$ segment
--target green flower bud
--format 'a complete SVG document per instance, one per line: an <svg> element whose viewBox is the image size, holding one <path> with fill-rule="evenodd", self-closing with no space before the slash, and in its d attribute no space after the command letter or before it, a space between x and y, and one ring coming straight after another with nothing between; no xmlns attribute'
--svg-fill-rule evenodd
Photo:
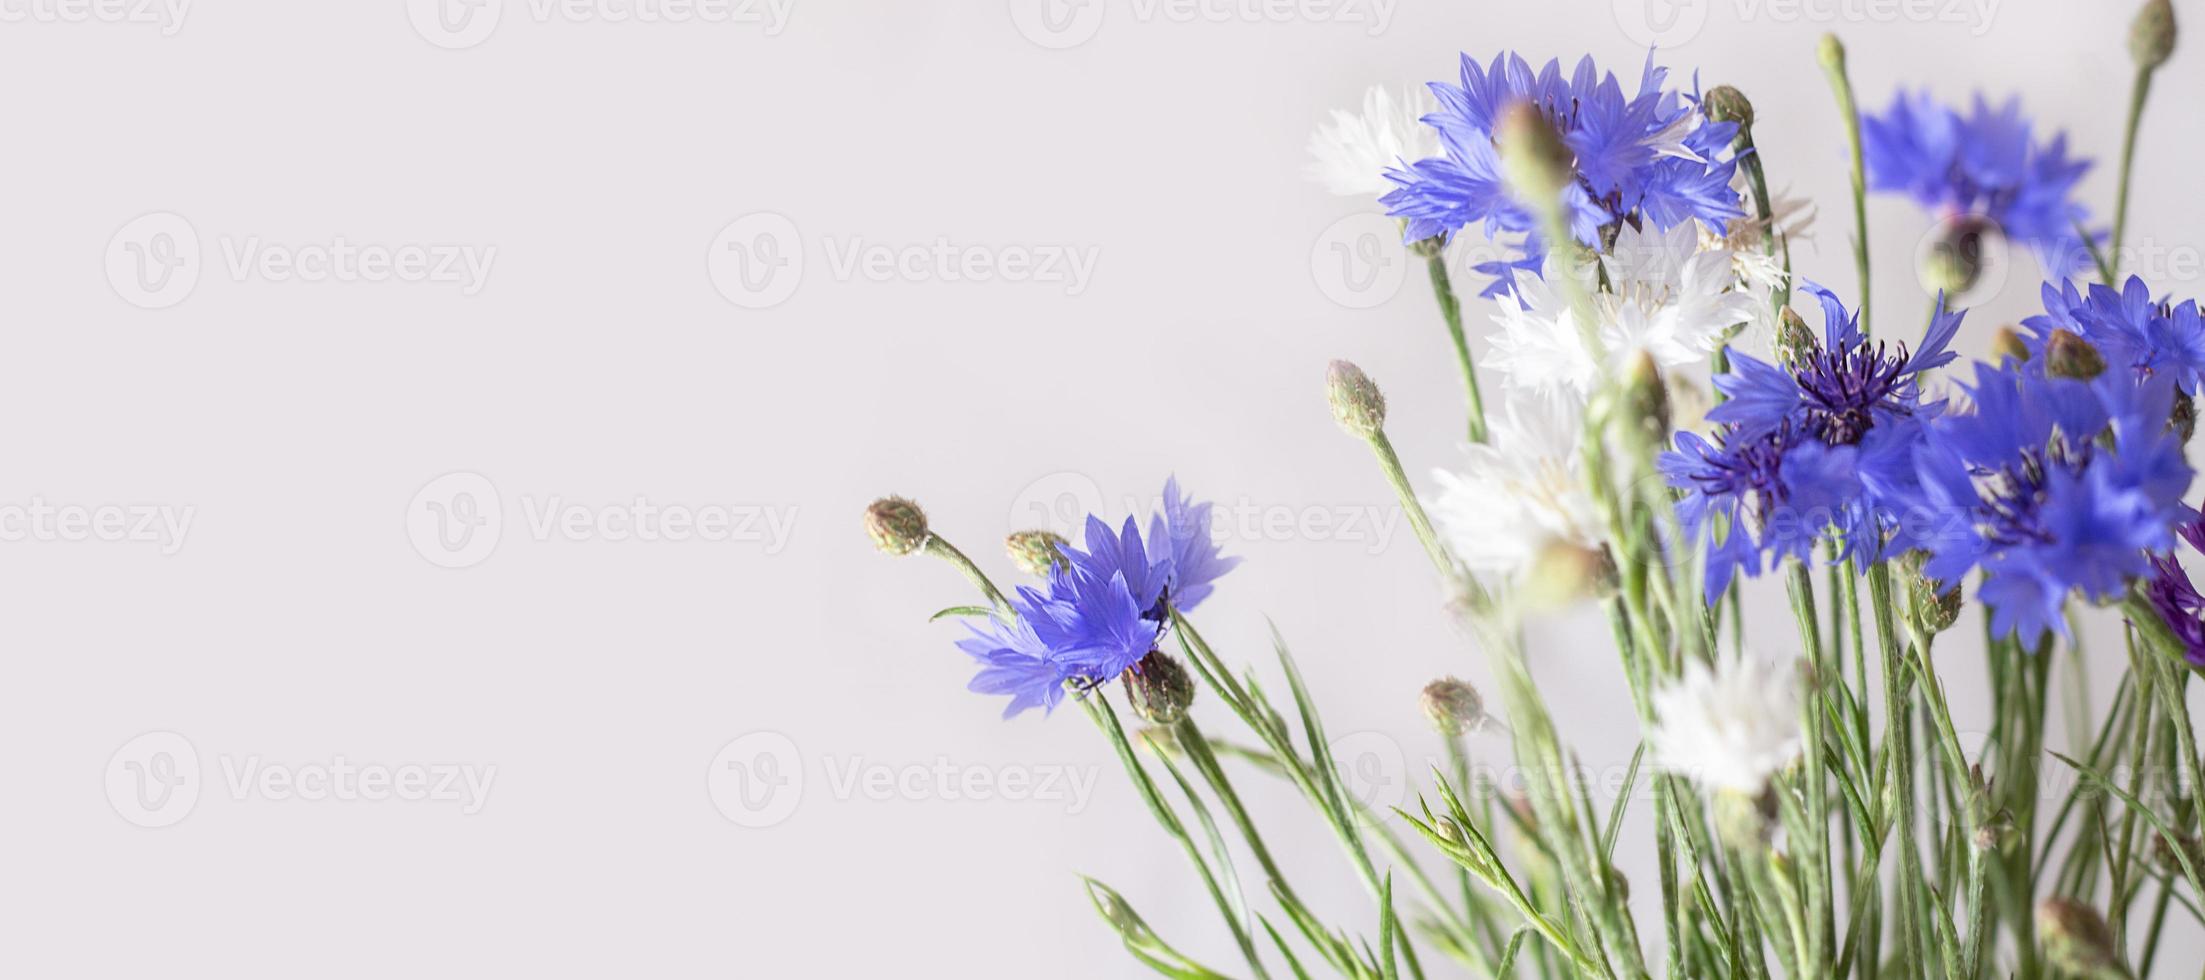
<svg viewBox="0 0 2205 980"><path fill-rule="evenodd" d="M1604 597L1613 593L1619 576L1612 559L1604 548L1587 546L1557 539L1548 542L1533 558L1517 596L1525 609L1535 611L1552 609L1583 599Z"/></svg>
<svg viewBox="0 0 2205 980"><path fill-rule="evenodd" d="M2092 907L2073 900L2054 898L2045 900L2037 906L2037 921L2045 950L2053 963L2068 972L2088 977L2126 975L2119 967L2114 938L2103 916Z"/></svg>
<svg viewBox="0 0 2205 980"><path fill-rule="evenodd" d="M1795 371L1819 350L1819 341L1801 316L1787 305L1781 312L1774 342L1775 353L1780 365Z"/></svg>
<svg viewBox="0 0 2205 980"><path fill-rule="evenodd" d="M1777 801L1772 792L1766 790L1755 796L1735 790L1723 789L1715 792L1713 800L1717 833L1724 843L1734 849L1746 852L1757 852L1767 849L1777 822Z"/></svg>
<svg viewBox="0 0 2205 980"><path fill-rule="evenodd" d="M1045 530L1027 530L1013 533L1006 538L1006 550L1013 563L1023 571L1036 576L1047 576L1055 569L1068 564L1061 550L1068 542L1061 536Z"/></svg>
<svg viewBox="0 0 2205 980"><path fill-rule="evenodd" d="M875 501L866 510L865 527L875 546L884 553L893 556L908 555L922 548L930 537L926 516L916 503L902 497L890 496Z"/></svg>
<svg viewBox="0 0 2205 980"><path fill-rule="evenodd" d="M2132 22L2129 44L2132 57L2140 69L2154 70L2168 60L2174 48L2177 32L2171 0L2147 0Z"/></svg>
<svg viewBox="0 0 2205 980"><path fill-rule="evenodd" d="M1632 360L1626 381L1624 409L1629 414L1624 423L1638 427L1654 443L1666 443L1672 425L1671 408L1667 385L1659 366L1648 352L1641 350Z"/></svg>
<svg viewBox="0 0 2205 980"><path fill-rule="evenodd" d="M1844 69L1846 61L1845 47L1835 34L1825 34L1819 41L1817 52L1818 61L1826 71L1839 71Z"/></svg>
<svg viewBox="0 0 2205 980"><path fill-rule="evenodd" d="M1718 122L1731 122L1739 124L1743 128L1750 128L1754 120L1753 108L1749 100L1736 88L1728 85L1721 85L1707 91L1703 97L1702 109L1708 119Z"/></svg>
<svg viewBox="0 0 2205 980"><path fill-rule="evenodd" d="M1496 140L1506 181L1518 196L1533 202L1556 201L1574 178L1574 155L1549 121L1536 107L1519 101L1504 110L1496 128Z"/></svg>
<svg viewBox="0 0 2205 980"><path fill-rule="evenodd" d="M2060 329L2053 333L2046 346L2046 371L2053 376L2081 380L2090 380L2103 373L2106 367L2103 357L2095 347L2071 331Z"/></svg>
<svg viewBox="0 0 2205 980"><path fill-rule="evenodd" d="M1385 399L1375 383L1357 366L1343 359L1330 362L1327 379L1327 392L1333 415L1344 430L1363 439L1373 439L1382 432L1386 414Z"/></svg>
<svg viewBox="0 0 2205 980"><path fill-rule="evenodd" d="M1996 357L2018 363L2027 361L2031 355L2019 332L2011 325L1999 327L1992 338L1991 352Z"/></svg>
<svg viewBox="0 0 2205 980"><path fill-rule="evenodd" d="M1169 726L1182 719L1195 694L1192 678L1177 661L1160 651L1153 650L1121 676L1129 703L1137 716L1152 725Z"/></svg>
<svg viewBox="0 0 2205 980"><path fill-rule="evenodd" d="M1996 227L1986 219L1972 215L1963 215L1941 223L1938 236L1923 259L1922 278L1926 285L1943 291L1947 298L1966 291L1975 285L1983 268L1985 239Z"/></svg>
<svg viewBox="0 0 2205 980"><path fill-rule="evenodd" d="M1482 729L1488 719L1482 697L1470 684L1450 676L1431 682L1423 688L1420 698L1420 707L1434 729L1442 735L1457 736Z"/></svg>
<svg viewBox="0 0 2205 980"><path fill-rule="evenodd" d="M1910 592L1913 608L1917 610L1925 628L1933 635L1951 627L1958 620L1963 604L1961 587L1957 584L1949 588L1941 588L1938 581L1924 573L1923 568L1928 556L1916 550L1903 557L1902 564Z"/></svg>

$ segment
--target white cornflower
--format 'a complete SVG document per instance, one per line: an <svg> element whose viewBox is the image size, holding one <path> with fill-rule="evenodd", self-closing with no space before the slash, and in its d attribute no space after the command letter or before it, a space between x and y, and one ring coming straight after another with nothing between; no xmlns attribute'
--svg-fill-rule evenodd
<svg viewBox="0 0 2205 980"><path fill-rule="evenodd" d="M1599 545L1598 515L1580 472L1577 449L1581 435L1581 407L1564 399L1546 397L1520 389L1510 389L1502 415L1493 422L1489 443L1469 446L1469 459L1460 473L1435 469L1433 477L1440 491L1426 503L1454 555L1473 571L1509 575L1521 572L1548 544L1559 541L1590 548Z"/></svg>
<svg viewBox="0 0 2205 980"><path fill-rule="evenodd" d="M1314 159L1304 168L1307 177L1326 186L1334 194L1345 196L1380 196L1395 188L1383 175L1384 170L1440 155L1438 132L1419 120L1438 107L1432 95L1423 86L1408 88L1398 95L1383 86L1374 86L1366 92L1360 113L1333 109L1330 122L1320 125L1309 141L1309 150Z"/></svg>
<svg viewBox="0 0 2205 980"><path fill-rule="evenodd" d="M1509 375L1511 382L1545 392L1566 388L1583 397L1605 376L1619 371L1643 350L1665 371L1703 361L1735 326L1749 322L1768 300L1741 287L1730 250L1700 248L1696 224L1687 222L1665 232L1622 228L1610 252L1600 257L1608 288L1592 297L1607 361L1600 364L1586 348L1574 315L1553 282L1562 272L1559 262L1549 261L1545 281L1527 276L1518 278L1517 301L1503 300L1494 321L1502 330L1492 341L1496 354L1490 366ZM1595 283L1588 268L1578 273L1589 292Z"/></svg>
<svg viewBox="0 0 2205 980"><path fill-rule="evenodd" d="M1771 298L1786 283L1783 248L1766 248L1773 234L1787 242L1806 242L1816 213L1810 201L1779 194L1772 196L1772 215L1770 221L1761 221L1741 170L1736 182L1745 216L1728 222L1723 236L1700 230L1701 249L1730 251L1740 288L1760 300L1752 317L1731 343L1733 348L1767 361L1772 356L1776 317Z"/></svg>
<svg viewBox="0 0 2205 980"><path fill-rule="evenodd" d="M1697 660L1687 660L1682 677L1656 690L1651 697L1657 724L1650 738L1654 761L1662 769L1688 777L1708 788L1758 795L1772 776L1787 768L1802 752L1799 679L1795 665L1744 658L1720 664L1714 672Z"/></svg>

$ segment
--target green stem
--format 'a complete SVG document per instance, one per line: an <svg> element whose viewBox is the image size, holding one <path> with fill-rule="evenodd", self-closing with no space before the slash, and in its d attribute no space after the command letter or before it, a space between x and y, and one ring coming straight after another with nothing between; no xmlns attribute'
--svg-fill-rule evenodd
<svg viewBox="0 0 2205 980"><path fill-rule="evenodd" d="M1468 402L1468 440L1473 443L1485 443L1488 437L1488 425L1475 363L1465 333L1460 301L1453 288L1442 249L1435 247L1427 260L1429 276L1456 354Z"/></svg>
<svg viewBox="0 0 2205 980"><path fill-rule="evenodd" d="M1865 171L1860 119L1852 86L1847 72L1843 47L1834 35L1826 35L1823 40L1823 63L1845 127L1849 146L1851 170L1849 175L1855 224L1854 253L1859 281L1858 310L1862 335L1871 335L1871 286L1867 220L1865 204Z"/></svg>
<svg viewBox="0 0 2205 980"><path fill-rule="evenodd" d="M2126 229L2132 170L2142 114L2154 72L2152 68L2140 67L2136 73L2127 111L2111 241L2110 268L2116 272L2121 261ZM2112 275L2106 277L2106 285L2115 285Z"/></svg>
<svg viewBox="0 0 2205 980"><path fill-rule="evenodd" d="M978 567L964 554L939 535L930 534L925 545L926 552L947 561L965 575L967 579L984 593L997 610L1007 614L1011 612L1011 607L1007 599Z"/></svg>

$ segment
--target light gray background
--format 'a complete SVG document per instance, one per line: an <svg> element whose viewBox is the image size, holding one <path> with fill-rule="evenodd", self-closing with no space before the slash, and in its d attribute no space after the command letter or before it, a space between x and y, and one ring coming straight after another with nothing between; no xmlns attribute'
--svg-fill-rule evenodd
<svg viewBox="0 0 2205 980"><path fill-rule="evenodd" d="M1104 877L1182 948L1225 970L1236 964L1210 907L1078 711L1001 723L932 610L972 598L940 563L874 554L857 517L876 494L914 495L942 531L1007 579L998 541L1066 497L1146 508L1167 473L1246 520L1227 545L1246 559L1199 617L1223 654L1272 678L1264 616L1289 636L1365 791L1396 800L1438 750L1414 714L1415 691L1437 674L1489 675L1443 620L1423 557L1404 528L1325 526L1352 513L1399 520L1368 454L1333 428L1319 390L1326 359L1353 357L1384 385L1411 471L1454 461L1461 400L1428 289L1415 269L1393 296L1326 289L1338 221L1370 210L1300 178L1310 128L1370 85L1454 77L1457 51L1596 57L1631 80L1651 39L1680 82L1735 83L1754 99L1771 179L1822 207L1802 271L1852 294L1841 133L1812 51L1822 30L1840 30L1870 107L1901 83L2024 95L2032 114L2104 160L2119 138L2129 5L2010 0L1992 6L1660 2L1401 3L1385 26L1256 14L1186 22L1135 0L1102 0L1099 31L1061 51L1021 34L1028 4L796 0L784 24L581 22L507 0L495 31L472 48L437 47L400 2L293 3L199 0L180 24L0 22L8 184L1 216L0 504L192 508L190 532L172 556L145 541L20 541L0 548L9 653L0 693L0 767L10 783L0 854L0 971L18 975L1133 976L1074 876ZM2187 190L2201 143L2179 104L2205 81L2205 61L2184 50L2164 73L2142 146L2133 234L2159 289L2195 293L2204 202ZM475 296L450 283L239 281L220 249L260 242L496 246L495 265ZM1620 767L1637 737L1603 627L1587 616L1545 630L1535 669L1589 766ZM450 801L311 801L229 791L223 766L324 764L496 766L479 813ZM591 508L635 500L793 517L786 539L667 542L537 539L525 510L554 499ZM836 275L829 251L940 240L992 257L1043 245L1093 251L1092 281L969 283ZM1242 783L1302 890L1334 921L1375 934L1376 922L1328 835L1292 793L1249 772ZM182 215L201 244L199 283L168 310L132 306L108 275L119 228L153 211ZM503 512L496 551L467 569L438 568L415 543L424 486L452 471L490 480ZM805 261L784 302L753 310L723 298L721 229L758 211L788 218ZM170 730L189 740L200 799L170 827L134 826L126 805L135 737ZM768 825L710 790L730 779L721 747L751 732L778 732L801 766ZM1929 221L1901 200L1872 202L1880 315L1906 337L1924 305L1907 257ZM933 766L1092 780L1093 798L944 800ZM2027 261L1963 332L1968 352L2034 302ZM1965 639L1940 656L1967 727L1981 724L1981 659ZM1753 596L1764 652L1794 651L1775 591ZM927 769L885 794L838 790L842 775ZM2083 183L2101 216L2113 190L2110 160ZM2099 697L2111 689L2117 655L2101 630ZM1234 730L1213 701L1196 710L1219 733Z"/></svg>

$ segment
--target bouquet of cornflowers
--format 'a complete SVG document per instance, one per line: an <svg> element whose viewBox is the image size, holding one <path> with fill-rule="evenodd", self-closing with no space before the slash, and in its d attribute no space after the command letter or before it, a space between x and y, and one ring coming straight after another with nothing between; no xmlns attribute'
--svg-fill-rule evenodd
<svg viewBox="0 0 2205 980"><path fill-rule="evenodd" d="M1003 589L901 497L873 503L865 525L881 551L941 557L971 580L982 602L938 613L966 620L956 646L976 662L972 691L1008 697L1007 716L1074 706L1096 726L1231 933L1247 976L1423 977L1457 965L1481 976L2142 976L2161 966L2164 937L2205 927L2205 811L2186 685L2205 665L2205 602L2178 557L2205 544L2184 453L2205 368L2205 324L2194 301L2173 302L2119 269L2131 160L2150 82L2175 47L2171 4L2151 0L2130 28L2136 76L2109 230L2074 195L2088 162L2036 133L2016 102L1956 105L1901 91L1881 113L1859 111L1837 38L1819 48L1851 153L1853 260L1861 294L1848 300L1793 269L1790 245L1809 213L1772 195L1749 100L1733 87L1680 91L1650 55L1632 86L1583 59L1569 70L1503 52L1421 92L1377 90L1317 133L1311 175L1337 193L1378 197L1429 269L1467 397L1468 460L1420 486L1387 439L1387 399L1354 364L1332 363L1326 390L1338 424L1373 451L1471 644L1496 677L1497 701L1452 677L1425 686L1421 704L1453 760L1408 807L1379 813L1345 788L1317 707L1282 639L1274 643L1285 696L1225 660L1191 618L1235 565L1212 536L1210 508L1169 481L1148 521L1089 516L1078 544L1043 530L1011 534L1007 552L1029 581ZM1527 622L1590 603L1604 612L1643 735L1614 805L1596 809L1524 648ZM1284 779L1324 821L1376 907L1364 921L1328 921L1305 904L1235 784L1245 779ZM1871 316L1866 194L1902 193L1938 215L1943 238L1924 272L1940 285L1918 329ZM1996 334L1993 360L1960 367L1951 348L1988 239L2022 245L2043 269L2042 312ZM2045 745L2055 657L2079 660L2078 623L2117 615L2128 659L2108 713L2063 753ZM1991 682L1990 731L1972 748L1956 733L1934 650L1973 599L1980 609ZM1103 881L1086 882L1094 905L1134 959L1170 977L1228 976L1186 955ZM1652 826L1660 921L1635 915L1614 846L1626 819ZM1491 401L1480 385L1453 279L1466 270L1498 305L1487 368L1503 380ZM1798 629L1781 639L1745 635L1740 582L1779 575ZM1508 795L1471 779L1464 736L1480 729L1507 740L1523 785ZM1213 735L1188 712L1198 695L1223 703L1245 732Z"/></svg>

